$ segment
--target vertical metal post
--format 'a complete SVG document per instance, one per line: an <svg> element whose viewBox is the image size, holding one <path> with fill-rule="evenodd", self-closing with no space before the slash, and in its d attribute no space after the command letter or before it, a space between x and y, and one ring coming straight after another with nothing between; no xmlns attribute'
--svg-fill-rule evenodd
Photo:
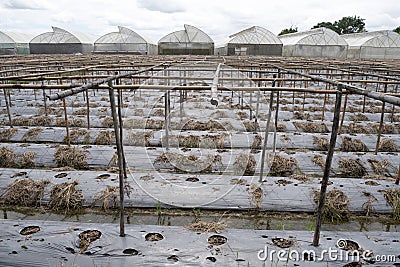
<svg viewBox="0 0 400 267"><path fill-rule="evenodd" d="M382 105L382 107L380 121L378 130L376 146L374 153L376 155L377 155L379 147L379 145L381 137L383 125L384 116L385 112L385 103L383 100ZM388 92L387 91L387 83L385 83L384 86L384 93Z"/></svg>
<svg viewBox="0 0 400 267"><path fill-rule="evenodd" d="M169 91L166 91L164 95L164 113L165 121L164 119L165 131L165 144L166 150L169 150L169 116L168 105Z"/></svg>
<svg viewBox="0 0 400 267"><path fill-rule="evenodd" d="M341 134L342 130L342 128L343 124L346 111L347 106L348 94L345 95L343 110L340 124L340 126L338 132L339 136Z"/></svg>
<svg viewBox="0 0 400 267"><path fill-rule="evenodd" d="M66 102L65 98L63 98L63 103L64 115L66 131L66 137L67 145L70 146L70 141L69 124L67 111Z"/></svg>
<svg viewBox="0 0 400 267"><path fill-rule="evenodd" d="M122 151L121 146L122 148L119 132L119 120L118 120L116 107L115 100L114 89L112 88L112 84L111 80L108 84L109 88L109 94L111 109L112 116L113 118L114 130L116 141L118 158L119 176L119 185L120 207L120 235L121 237L125 236L124 217L124 183L123 158Z"/></svg>
<svg viewBox="0 0 400 267"><path fill-rule="evenodd" d="M3 87L3 92L5 100L6 107L9 120L9 123L10 127L13 127L12 123L11 112L10 113L9 99L7 97L7 93L8 93L6 89L4 88Z"/></svg>
<svg viewBox="0 0 400 267"><path fill-rule="evenodd" d="M87 129L90 129L90 109L89 100L88 89L86 89L85 93L86 97L87 113Z"/></svg>
<svg viewBox="0 0 400 267"><path fill-rule="evenodd" d="M261 165L259 181L261 183L263 178L265 161L266 152L267 142L268 144L269 128L271 119L271 115L273 103L273 97L274 93L272 90L270 94L269 110L267 120L266 128L265 133L263 146L261 158ZM272 84L272 87L275 87L275 79ZM276 78L276 77L275 73L273 77Z"/></svg>
<svg viewBox="0 0 400 267"><path fill-rule="evenodd" d="M280 95L280 91L277 91L276 106L275 115L275 119L274 124L275 128L273 140L273 151L275 154L276 148L277 130L279 115L279 107ZM280 70L278 70L278 80L281 77L280 72ZM278 81L278 87L280 87L280 81Z"/></svg>
<svg viewBox="0 0 400 267"><path fill-rule="evenodd" d="M319 244L321 224L322 224L322 213L325 201L325 199L329 178L333 155L339 128L340 114L341 103L342 93L342 86L340 83L337 88L336 96L336 100L334 114L333 122L330 140L330 145L327 153L323 176L321 185L321 189L319 199L317 210L316 224L313 241L313 246L318 246Z"/></svg>

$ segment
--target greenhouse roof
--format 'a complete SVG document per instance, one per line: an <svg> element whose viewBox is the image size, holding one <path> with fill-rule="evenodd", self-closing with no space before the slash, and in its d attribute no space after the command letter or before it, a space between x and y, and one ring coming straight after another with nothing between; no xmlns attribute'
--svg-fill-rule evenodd
<svg viewBox="0 0 400 267"><path fill-rule="evenodd" d="M29 43L30 41L34 36L34 35L24 33L14 32L4 31L0 31L0 43Z"/></svg>
<svg viewBox="0 0 400 267"><path fill-rule="evenodd" d="M99 38L94 42L97 43L125 43L123 44L132 43L147 43L154 44L150 40L138 34L134 31L128 28L120 26L118 26L118 32L112 32L104 35Z"/></svg>
<svg viewBox="0 0 400 267"><path fill-rule="evenodd" d="M248 28L232 35L228 37L231 38L228 42L229 43L240 44L282 44L281 40L278 38L271 32L264 28L258 26L255 26Z"/></svg>
<svg viewBox="0 0 400 267"><path fill-rule="evenodd" d="M375 31L373 32L357 33L351 34L347 34L343 35L344 39L348 42L349 46L360 46L383 47L400 47L400 35L392 31Z"/></svg>
<svg viewBox="0 0 400 267"><path fill-rule="evenodd" d="M98 37L90 34L88 34L77 32L72 32L56 27L52 27L53 31L44 33L37 36L31 40L31 44L32 43L72 43L93 44L94 42Z"/></svg>
<svg viewBox="0 0 400 267"><path fill-rule="evenodd" d="M288 34L283 35L279 36L280 39L284 45L294 45L298 44L309 45L343 45L347 46L348 45L344 38L335 32L329 29L321 27L323 28L318 28L307 31Z"/></svg>
<svg viewBox="0 0 400 267"><path fill-rule="evenodd" d="M213 40L205 33L199 29L193 26L185 24L184 27L186 29L182 30L173 32L163 37L159 40L159 43L213 43Z"/></svg>

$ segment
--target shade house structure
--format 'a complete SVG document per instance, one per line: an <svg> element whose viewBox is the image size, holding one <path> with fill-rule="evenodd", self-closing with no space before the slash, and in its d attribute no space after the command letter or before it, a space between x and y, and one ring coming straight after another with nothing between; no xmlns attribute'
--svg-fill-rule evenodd
<svg viewBox="0 0 400 267"><path fill-rule="evenodd" d="M347 54L348 45L344 38L335 32L329 29L321 27L323 28L314 29L307 31L288 34L279 36L279 37L283 44L283 56L304 57L311 57L334 58L346 58Z"/></svg>
<svg viewBox="0 0 400 267"><path fill-rule="evenodd" d="M29 42L34 36L30 34L24 33L15 32L7 31L0 31L0 54L2 55L23 54L29 54Z"/></svg>
<svg viewBox="0 0 400 267"><path fill-rule="evenodd" d="M349 45L348 54L348 58L361 59L400 59L400 35L392 31L373 31L375 32L356 33L352 34L348 34L342 35Z"/></svg>
<svg viewBox="0 0 400 267"><path fill-rule="evenodd" d="M214 55L214 41L205 33L196 27L184 24L184 30L182 30L173 32L161 38L158 43L158 51L160 55Z"/></svg>
<svg viewBox="0 0 400 267"><path fill-rule="evenodd" d="M216 49L216 55L253 55L276 56L282 56L282 43L280 39L276 37L273 33L264 28L257 26L251 27L229 36L230 39L224 44L220 46Z"/></svg>
<svg viewBox="0 0 400 267"><path fill-rule="evenodd" d="M112 32L104 35L95 41L94 46L94 53L124 53L128 54L149 55L156 55L158 51L157 50L157 45L140 35L134 31L126 27L118 26L118 32Z"/></svg>
<svg viewBox="0 0 400 267"><path fill-rule="evenodd" d="M78 53L85 54L89 54L93 51L94 43L99 37L94 35L84 33L76 32L72 32L56 27L52 27L53 32L47 32L39 35L33 38L29 44L31 54L73 54Z"/></svg>

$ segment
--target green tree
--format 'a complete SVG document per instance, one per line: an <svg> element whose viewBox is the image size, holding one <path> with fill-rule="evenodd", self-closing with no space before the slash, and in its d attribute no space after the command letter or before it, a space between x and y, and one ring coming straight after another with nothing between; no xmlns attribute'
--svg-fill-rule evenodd
<svg viewBox="0 0 400 267"><path fill-rule="evenodd" d="M339 31L337 27L332 23L330 22L321 22L312 27L312 29L324 27L332 30L338 33L339 33Z"/></svg>
<svg viewBox="0 0 400 267"><path fill-rule="evenodd" d="M284 35L286 34L298 32L298 31L297 27L295 27L291 26L291 27L287 29L287 28L282 30L278 35L281 36L279 35Z"/></svg>
<svg viewBox="0 0 400 267"><path fill-rule="evenodd" d="M399 26L393 30L395 32L399 34L400 34L400 26Z"/></svg>
<svg viewBox="0 0 400 267"><path fill-rule="evenodd" d="M358 16L353 16L355 17L348 16L350 17L344 17L338 21L335 21L334 26L340 31L337 33L342 34L356 33L365 32L365 30L366 32L364 19L363 19Z"/></svg>
<svg viewBox="0 0 400 267"><path fill-rule="evenodd" d="M365 32L365 30L366 32L364 19L363 19L358 16L347 16L349 17L344 17L341 19L332 23L330 22L321 22L314 26L313 25L313 29L316 28L323 27L328 28L338 33L339 34L345 34L354 33Z"/></svg>

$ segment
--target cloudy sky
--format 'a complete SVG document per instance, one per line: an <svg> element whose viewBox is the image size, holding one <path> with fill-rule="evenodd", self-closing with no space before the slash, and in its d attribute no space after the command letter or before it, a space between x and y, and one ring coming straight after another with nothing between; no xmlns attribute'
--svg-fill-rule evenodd
<svg viewBox="0 0 400 267"><path fill-rule="evenodd" d="M254 25L264 27L276 34L283 29L291 26L298 27L299 31L307 30L319 22L326 21L334 21L346 16L352 16L357 15L365 19L367 31L388 29L392 30L400 25L400 5L399 0L334 0L328 1L318 0L279 0L275 1L247 0L113 0L0 0L0 30L17 31L35 34L51 31L51 26L61 27L67 30L91 33L100 36L109 32L117 31L117 25L126 26L156 42L163 36L173 31L183 29L183 24L189 24L198 27L210 35L217 43L226 39L229 35Z"/></svg>

